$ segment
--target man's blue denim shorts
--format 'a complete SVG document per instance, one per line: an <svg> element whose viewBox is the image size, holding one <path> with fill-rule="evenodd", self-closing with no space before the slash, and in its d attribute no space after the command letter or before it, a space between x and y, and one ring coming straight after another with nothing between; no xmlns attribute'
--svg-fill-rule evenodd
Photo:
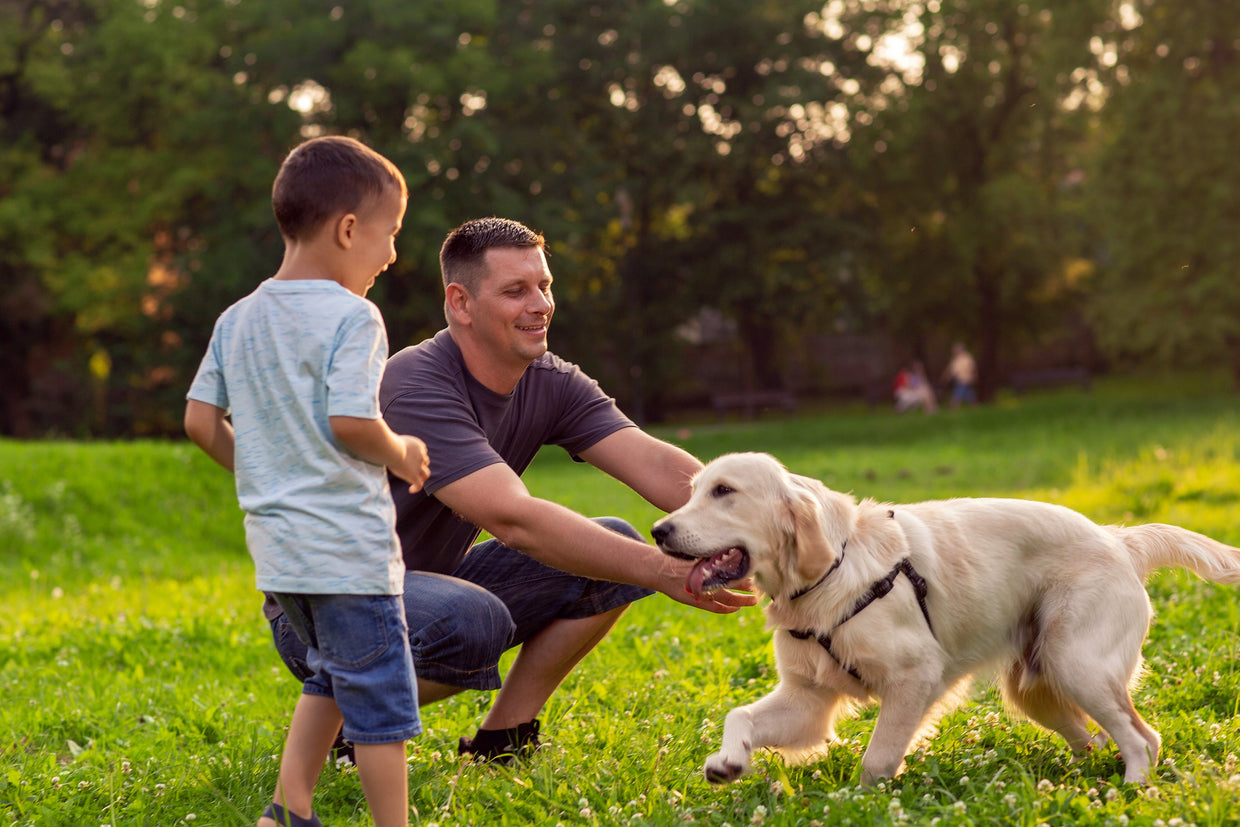
<svg viewBox="0 0 1240 827"><path fill-rule="evenodd" d="M421 733L414 666L409 647L403 599L400 595L352 595L276 594L290 626L307 649L306 666L312 674L304 680L303 693L333 698L343 717L343 736L356 744L378 744L405 741Z"/></svg>

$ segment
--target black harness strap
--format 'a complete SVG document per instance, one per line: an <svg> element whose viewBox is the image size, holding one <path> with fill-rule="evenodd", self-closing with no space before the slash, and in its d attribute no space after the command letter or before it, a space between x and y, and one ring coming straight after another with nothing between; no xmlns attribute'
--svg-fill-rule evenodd
<svg viewBox="0 0 1240 827"><path fill-rule="evenodd" d="M883 578L877 581L862 595L858 599L850 612L826 633L818 634L811 630L787 630L792 637L800 640L813 639L842 667L852 676L864 685L864 681L852 666L846 666L832 648L832 633L875 601L881 599L890 593L898 576L904 574L913 587L920 609L933 637L934 631L926 600L928 589L927 582L915 569L908 558L904 558ZM808 589L798 593L796 597L802 596ZM821 584L822 580L814 586Z"/></svg>
<svg viewBox="0 0 1240 827"><path fill-rule="evenodd" d="M830 576L842 564L847 544L847 539L845 539L841 547L840 555L819 580L812 584L804 587L793 594L789 599L793 601L803 596L823 584Z"/></svg>
<svg viewBox="0 0 1240 827"><path fill-rule="evenodd" d="M845 665L832 649L832 640L829 634L816 635L814 632L806 630L787 630L791 636L799 640L814 639L827 653L838 664L860 683L866 684L854 667Z"/></svg>

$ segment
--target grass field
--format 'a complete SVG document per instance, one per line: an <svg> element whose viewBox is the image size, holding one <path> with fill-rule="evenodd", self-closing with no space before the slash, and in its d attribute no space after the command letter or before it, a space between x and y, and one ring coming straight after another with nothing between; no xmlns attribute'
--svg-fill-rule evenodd
<svg viewBox="0 0 1240 827"><path fill-rule="evenodd" d="M1145 651L1149 675L1136 695L1137 706L1164 737L1164 760L1148 788L1121 785L1119 759L1111 747L1073 764L1062 741L1004 713L994 690L984 684L910 760L906 774L873 790L858 788L859 761L873 724L873 710L841 726L842 737L817 764L788 767L775 755L759 754L752 774L726 788L710 787L700 775L701 762L717 745L726 710L766 693L775 683L770 641L758 609L718 618L655 596L636 605L555 696L542 715L549 746L513 769L464 765L455 756L456 739L475 730L490 697L471 693L423 710L426 733L410 745L409 767L414 823L449 825L807 825L811 824L1234 825L1240 793L1240 592L1165 571L1148 584L1157 613ZM252 825L272 791L284 730L299 688L279 663L261 616L230 478L186 443L0 443L0 825ZM1063 503L1103 522L1170 521L1240 545L1240 401L1218 376L1174 381L1107 380L1090 392L1043 393L931 417L847 408L806 412L794 419L677 425L656 431L705 459L733 450L769 450L795 470L857 495L898 502L961 495L1023 496ZM530 490L588 514L616 513L646 530L658 513L595 471L572 464L559 450L544 452L526 476ZM328 825L370 824L354 771L327 769L316 808Z"/></svg>

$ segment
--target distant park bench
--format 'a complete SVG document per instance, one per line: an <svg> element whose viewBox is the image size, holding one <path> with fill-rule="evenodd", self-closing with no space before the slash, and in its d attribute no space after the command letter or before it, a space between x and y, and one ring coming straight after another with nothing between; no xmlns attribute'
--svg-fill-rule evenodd
<svg viewBox="0 0 1240 827"><path fill-rule="evenodd" d="M779 408L789 413L794 412L796 408L796 400L791 392L779 390L754 390L750 391L713 393L711 397L711 404L717 417L722 419L728 411L741 411L746 418L752 418L762 411L771 408Z"/></svg>
<svg viewBox="0 0 1240 827"><path fill-rule="evenodd" d="M1015 371L1009 375L1009 384L1018 395L1031 388L1069 385L1077 385L1087 392L1091 387L1092 378L1088 369L1082 366L1045 368Z"/></svg>

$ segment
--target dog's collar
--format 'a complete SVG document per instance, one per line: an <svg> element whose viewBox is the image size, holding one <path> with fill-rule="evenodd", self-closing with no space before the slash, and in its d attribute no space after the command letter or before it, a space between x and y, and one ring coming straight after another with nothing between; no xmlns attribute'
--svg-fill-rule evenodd
<svg viewBox="0 0 1240 827"><path fill-rule="evenodd" d="M818 581L802 588L789 597L790 602L796 600L812 591L822 585L841 564L844 558L844 555L847 544L847 539L845 539L841 547L841 551L837 559Z"/></svg>

